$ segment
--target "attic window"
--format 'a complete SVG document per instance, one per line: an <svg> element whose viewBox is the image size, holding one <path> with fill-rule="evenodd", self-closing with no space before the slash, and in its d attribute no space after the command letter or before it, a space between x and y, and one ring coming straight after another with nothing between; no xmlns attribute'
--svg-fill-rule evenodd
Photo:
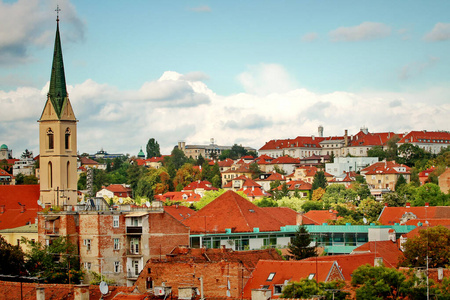
<svg viewBox="0 0 450 300"><path fill-rule="evenodd" d="M309 280L311 280L315 277L315 273L310 273L308 277Z"/></svg>
<svg viewBox="0 0 450 300"><path fill-rule="evenodd" d="M255 211L253 209L249 209L249 212L254 213Z"/></svg>
<svg viewBox="0 0 450 300"><path fill-rule="evenodd" d="M272 281L276 273L274 272L272 273L270 273L266 281Z"/></svg>

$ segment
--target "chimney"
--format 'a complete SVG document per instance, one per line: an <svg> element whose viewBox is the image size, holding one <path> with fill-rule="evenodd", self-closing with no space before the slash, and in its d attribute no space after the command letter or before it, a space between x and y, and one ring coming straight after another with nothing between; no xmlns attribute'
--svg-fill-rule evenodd
<svg viewBox="0 0 450 300"><path fill-rule="evenodd" d="M36 300L45 300L45 288L40 286L37 286L36 289Z"/></svg>
<svg viewBox="0 0 450 300"><path fill-rule="evenodd" d="M88 300L90 299L89 290L89 285L87 284L80 284L74 286L74 300Z"/></svg>
<svg viewBox="0 0 450 300"><path fill-rule="evenodd" d="M348 145L348 131L346 128L344 138L344 146L347 147Z"/></svg>
<svg viewBox="0 0 450 300"><path fill-rule="evenodd" d="M5 205L0 205L0 214L3 214L5 211Z"/></svg>
<svg viewBox="0 0 450 300"><path fill-rule="evenodd" d="M25 205L21 205L21 213L24 213L25 211Z"/></svg>
<svg viewBox="0 0 450 300"><path fill-rule="evenodd" d="M410 202L406 202L406 206L404 207L409 208L410 208Z"/></svg>
<svg viewBox="0 0 450 300"><path fill-rule="evenodd" d="M303 225L303 213L297 213L296 218L296 225Z"/></svg>
<svg viewBox="0 0 450 300"><path fill-rule="evenodd" d="M321 125L319 125L318 130L318 135L319 137L323 137L323 126Z"/></svg>
<svg viewBox="0 0 450 300"><path fill-rule="evenodd" d="M387 207L389 206L388 203L385 203L384 206Z"/></svg>
<svg viewBox="0 0 450 300"><path fill-rule="evenodd" d="M425 204L425 207L429 207L429 203L427 201Z"/></svg>

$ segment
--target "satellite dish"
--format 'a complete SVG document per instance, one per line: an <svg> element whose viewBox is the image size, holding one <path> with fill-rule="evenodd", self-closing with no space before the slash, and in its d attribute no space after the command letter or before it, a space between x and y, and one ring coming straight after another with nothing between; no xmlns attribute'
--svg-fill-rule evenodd
<svg viewBox="0 0 450 300"><path fill-rule="evenodd" d="M99 287L100 290L103 295L104 295L108 294L109 290L107 283L103 281L101 281Z"/></svg>
<svg viewBox="0 0 450 300"><path fill-rule="evenodd" d="M42 203L39 198L37 201L37 203L40 207L42 204Z"/></svg>
<svg viewBox="0 0 450 300"><path fill-rule="evenodd" d="M366 218L364 216L363 220L364 224L368 224L366 223L368 222Z"/></svg>
<svg viewBox="0 0 450 300"><path fill-rule="evenodd" d="M123 203L123 199L121 198L120 197L118 201L121 205Z"/></svg>
<svg viewBox="0 0 450 300"><path fill-rule="evenodd" d="M150 207L150 205L151 205L149 201L146 201L145 205L148 207Z"/></svg>

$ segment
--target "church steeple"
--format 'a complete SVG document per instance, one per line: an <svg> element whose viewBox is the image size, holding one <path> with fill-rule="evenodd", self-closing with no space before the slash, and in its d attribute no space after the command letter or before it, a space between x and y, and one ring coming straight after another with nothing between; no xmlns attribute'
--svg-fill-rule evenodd
<svg viewBox="0 0 450 300"><path fill-rule="evenodd" d="M62 51L60 38L59 27L59 14L57 20L57 25L55 41L54 50L52 69L50 82L50 86L48 96L57 114L58 118L61 118L61 113L63 108L67 101L67 94L63 61ZM59 12L59 8L57 8L57 12Z"/></svg>

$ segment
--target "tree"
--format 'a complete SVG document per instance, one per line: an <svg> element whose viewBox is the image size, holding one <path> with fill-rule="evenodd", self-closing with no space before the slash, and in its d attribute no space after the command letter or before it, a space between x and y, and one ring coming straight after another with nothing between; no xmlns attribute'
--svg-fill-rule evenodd
<svg viewBox="0 0 450 300"><path fill-rule="evenodd" d="M51 244L45 245L39 242L34 242L23 238L22 241L28 244L31 250L25 254L26 260L25 265L30 275L42 279L47 283L80 283L84 276L83 272L80 268L79 258L76 254L76 246L70 242L66 237L59 237L56 239L52 240Z"/></svg>
<svg viewBox="0 0 450 300"><path fill-rule="evenodd" d="M315 201L319 201L323 198L322 197L326 192L326 190L320 187L316 189L312 192L311 200Z"/></svg>
<svg viewBox="0 0 450 300"><path fill-rule="evenodd" d="M323 282L317 283L316 280L311 280L304 278L297 282L293 282L285 286L282 292L281 298L287 298L308 299L314 296L324 296L320 299L332 300L331 299L337 300L341 300L346 299L349 293L341 290L345 287L345 281L339 281Z"/></svg>
<svg viewBox="0 0 450 300"><path fill-rule="evenodd" d="M178 149L178 147L174 147L174 148L171 153L171 157L170 159L174 165L175 169L177 170L183 166L188 160L188 158L187 158L182 150Z"/></svg>
<svg viewBox="0 0 450 300"><path fill-rule="evenodd" d="M386 157L386 152L384 151L382 146L375 146L373 147L367 151L367 156L370 157L379 157L377 158L381 161L385 159Z"/></svg>
<svg viewBox="0 0 450 300"><path fill-rule="evenodd" d="M444 206L449 205L449 195L443 193L438 185L431 183L426 183L416 189L414 200L412 202L412 206L423 206L427 203L432 206Z"/></svg>
<svg viewBox="0 0 450 300"><path fill-rule="evenodd" d="M286 175L286 171L281 167L275 164L273 167L273 170L277 173L282 175Z"/></svg>
<svg viewBox="0 0 450 300"><path fill-rule="evenodd" d="M429 158L430 154L426 152L421 148L418 146L408 143L406 143L401 145L398 149L399 158L399 162L405 164L410 167L414 166L416 163L425 158Z"/></svg>
<svg viewBox="0 0 450 300"><path fill-rule="evenodd" d="M425 229L419 230L419 235L408 239L403 245L404 249L403 256L400 261L399 265L407 267L426 267L426 260L427 254L429 259L429 267L432 268L444 267L450 264L450 230L440 225Z"/></svg>
<svg viewBox="0 0 450 300"><path fill-rule="evenodd" d="M404 175L400 175L395 184L395 190L397 190L402 186L406 184L407 184L406 179L402 176Z"/></svg>
<svg viewBox="0 0 450 300"><path fill-rule="evenodd" d="M390 138L387 142L387 148L385 151L386 155L386 159L390 161L395 160L397 160L398 156L397 157L398 148L397 143L400 139L400 137L396 134Z"/></svg>
<svg viewBox="0 0 450 300"><path fill-rule="evenodd" d="M294 259L298 260L310 257L317 256L316 248L310 245L312 241L311 237L305 226L300 225L297 230L294 237L292 239L291 243L288 244L288 251L294 258Z"/></svg>
<svg viewBox="0 0 450 300"><path fill-rule="evenodd" d="M252 179L258 179L260 174L262 174L262 172L259 166L256 162L254 162L250 164L249 169L252 173Z"/></svg>
<svg viewBox="0 0 450 300"><path fill-rule="evenodd" d="M150 138L146 146L146 150L147 154L146 158L159 157L161 156L160 151L160 147L158 143L154 138Z"/></svg>
<svg viewBox="0 0 450 300"><path fill-rule="evenodd" d="M23 159L27 158L31 158L33 157L33 153L27 149L24 149L26 150L22 153L21 158Z"/></svg>
<svg viewBox="0 0 450 300"><path fill-rule="evenodd" d="M4 237L0 235L0 274L7 275L26 275L24 256L24 253L19 245L12 245L7 242Z"/></svg>
<svg viewBox="0 0 450 300"><path fill-rule="evenodd" d="M370 300L387 299L398 299L407 295L409 282L406 281L406 276L398 270L392 268L388 268L384 266L377 266L373 267L367 264L357 268L353 273L351 283L355 287L357 287L356 292L356 299Z"/></svg>
<svg viewBox="0 0 450 300"><path fill-rule="evenodd" d="M313 182L312 185L312 189L313 191L319 187L325 189L327 185L327 181L325 175L323 171L318 171L314 176Z"/></svg>
<svg viewBox="0 0 450 300"><path fill-rule="evenodd" d="M200 170L197 168L193 168L195 167L191 164L187 163L180 168L178 170L174 179L173 178L173 183L176 188L177 191L181 191L184 187L193 182L200 179L201 177Z"/></svg>
<svg viewBox="0 0 450 300"><path fill-rule="evenodd" d="M256 200L252 202L259 207L278 207L278 202L268 197L263 197L262 199Z"/></svg>
<svg viewBox="0 0 450 300"><path fill-rule="evenodd" d="M311 210L323 210L323 203L319 201L316 201L313 200L309 201L305 201L303 205L302 206L303 211L306 212L310 211Z"/></svg>
<svg viewBox="0 0 450 300"><path fill-rule="evenodd" d="M203 166L203 165L205 162L205 160L201 154L200 154L195 164L195 165L199 166Z"/></svg>

